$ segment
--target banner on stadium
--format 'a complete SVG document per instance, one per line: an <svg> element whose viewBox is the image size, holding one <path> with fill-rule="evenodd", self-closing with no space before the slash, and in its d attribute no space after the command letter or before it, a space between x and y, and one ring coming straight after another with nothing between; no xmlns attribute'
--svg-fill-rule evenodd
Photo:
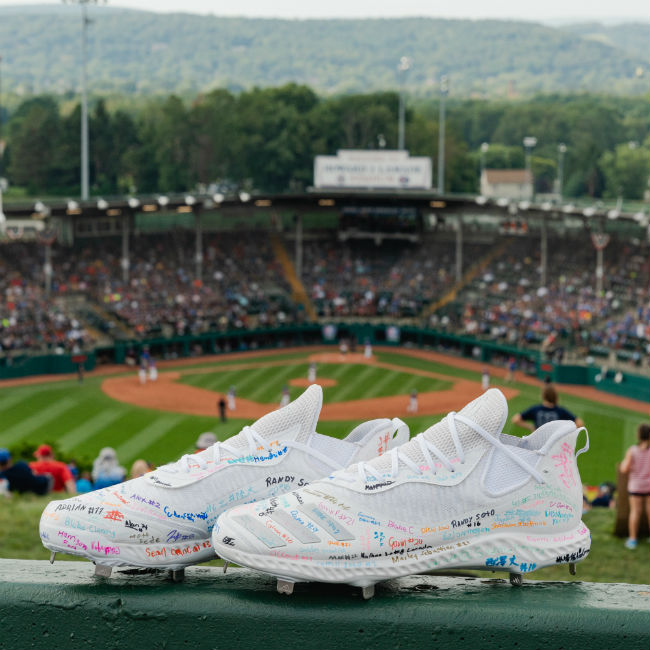
<svg viewBox="0 0 650 650"><path fill-rule="evenodd" d="M410 189L432 189L432 168L431 159L427 157L410 157L408 151L382 150L339 150L336 156L316 156L314 163L314 188L325 188Z"/></svg>

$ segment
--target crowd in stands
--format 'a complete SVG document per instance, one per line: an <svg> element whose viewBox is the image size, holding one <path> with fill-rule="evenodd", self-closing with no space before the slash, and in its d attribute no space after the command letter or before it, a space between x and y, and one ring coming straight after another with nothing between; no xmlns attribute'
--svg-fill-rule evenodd
<svg viewBox="0 0 650 650"><path fill-rule="evenodd" d="M631 359L637 362L650 353L650 259L647 246L613 245L605 251L603 294L599 296L596 291L596 253L587 239L582 247L573 242L554 242L549 248L546 286L540 286L540 262L539 243L534 240L515 241L505 255L497 259L473 282L463 290L455 306L457 311L448 310L448 326L464 333L520 346L539 345L543 351L561 356L566 349L580 348L586 354L594 347L629 351Z"/></svg>
<svg viewBox="0 0 650 650"><path fill-rule="evenodd" d="M445 294L455 283L455 248L447 242L428 242L424 245L397 241L385 242L379 246L368 240L340 242L334 239L308 241L305 245L303 281L320 317L385 317L393 319L418 317L424 308ZM486 246L468 244L464 253L473 258L487 252Z"/></svg>
<svg viewBox="0 0 650 650"><path fill-rule="evenodd" d="M25 349L42 350L59 353L74 351L91 343L91 337L79 321L69 315L56 301L46 296L42 264L36 257L37 252L42 253L42 247L35 244L14 243L0 247L0 352Z"/></svg>
<svg viewBox="0 0 650 650"><path fill-rule="evenodd" d="M339 241L333 235L304 241L302 280L320 318L351 318L420 319L426 313L428 326L523 347L534 346L559 359L568 350L577 350L586 357L594 349L625 351L637 364L650 354L650 257L647 244L612 241L604 252L603 295L596 295L596 253L588 238L549 240L547 283L541 287L539 237L514 237L505 252L493 260L459 292L452 304L429 316L425 310L455 287L455 244L429 235L421 243L387 240L378 245L372 240ZM66 309L65 296L81 294L136 337L169 336L297 323L304 319L304 311L291 301L291 290L282 267L272 250L268 233L238 232L206 233L203 243L202 280L196 280L194 234L183 230L161 234L142 234L131 236L129 279L124 282L119 238L81 239L71 248L56 243L53 247L52 298L45 296L42 244L13 242L0 246L0 353L15 350L75 351L92 343L92 337L76 316ZM464 243L465 270L488 255L493 244ZM99 327L111 334L110 321Z"/></svg>
<svg viewBox="0 0 650 650"><path fill-rule="evenodd" d="M99 243L91 241L82 246L72 261L68 258L59 268L69 287L89 291L93 297L140 336L154 335L197 334L205 331L247 328L256 324L275 325L294 319L294 309L287 297L288 287L281 268L274 256L266 235L257 233L222 233L205 237L203 249L202 280L196 279L194 239L188 231L156 235L142 235L131 239L129 282L123 282L119 246L114 246L108 251Z"/></svg>

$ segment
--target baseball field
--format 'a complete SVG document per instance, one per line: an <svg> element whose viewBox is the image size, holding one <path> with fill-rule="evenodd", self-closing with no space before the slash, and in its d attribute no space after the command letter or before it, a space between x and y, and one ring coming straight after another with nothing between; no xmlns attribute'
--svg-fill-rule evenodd
<svg viewBox="0 0 650 650"><path fill-rule="evenodd" d="M122 464L127 468L138 457L159 465L192 451L199 433L212 430L222 441L261 415L279 406L282 388L288 385L292 399L299 395L307 384L308 363L317 363L317 380L324 388L324 407L318 432L343 438L358 422L375 417L402 417L410 426L412 436L428 427L449 411L458 409L482 392L480 378L482 363L422 351L381 348L368 360L360 354L341 355L332 348L307 348L273 352L254 352L163 362L159 364L159 380L140 385L135 371L113 366L86 376L81 384L76 377L37 377L0 383L0 445L20 454L42 443L50 443L66 457L88 464L105 445L114 447ZM579 458L582 483L593 484L616 480L616 464L634 441L637 424L647 418L649 406L582 387L559 387L561 404L583 418L589 430L590 451ZM491 385L502 388L508 398L511 415L539 401L541 382L517 373L513 382L505 384L502 370L491 368ZM217 401L232 385L236 392L236 410L228 412L228 422L219 422ZM418 414L408 413L409 393L418 391ZM527 432L509 423L504 432L521 436Z"/></svg>
<svg viewBox="0 0 650 650"><path fill-rule="evenodd" d="M181 454L193 451L198 434L212 430L222 441L264 413L278 407L284 385L294 399L305 388L309 363L317 363L317 381L324 387L324 405L318 429L321 433L343 437L363 419L398 416L410 424L412 436L428 427L450 410L456 410L481 393L481 363L418 350L379 348L370 360L356 354L341 355L331 347L235 354L161 362L157 381L140 385L135 369L113 366L94 371L80 384L76 377L37 377L0 383L0 445L27 459L39 443L50 442L66 461L73 459L87 467L103 446L113 446L127 471L134 459L143 458L157 465L177 459ZM585 420L590 436L590 451L578 458L583 483L593 484L616 479L616 464L634 441L637 424L647 418L647 405L582 387L564 386L560 388L561 403ZM647 583L647 545L644 541L635 553L623 550L622 541L612 535L616 511L596 508L583 516L592 533L592 554L574 579L560 566L535 572L533 579ZM40 514L50 497L24 496L0 501L0 557L45 559L48 555L36 533ZM490 367L491 385L501 387L508 398L511 415L540 400L541 381L516 373L514 382L504 383L504 370ZM228 412L228 422L219 422L217 401L233 385L236 391L236 410ZM418 391L418 414L406 412L412 390ZM505 432L522 436L527 432L508 423Z"/></svg>

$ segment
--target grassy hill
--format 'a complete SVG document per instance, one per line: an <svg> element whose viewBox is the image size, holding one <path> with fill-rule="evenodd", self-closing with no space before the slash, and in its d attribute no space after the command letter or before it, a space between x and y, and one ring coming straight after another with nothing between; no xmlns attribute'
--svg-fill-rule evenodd
<svg viewBox="0 0 650 650"><path fill-rule="evenodd" d="M275 86L290 81L308 84L321 93L342 93L397 88L396 64L404 54L414 59L406 80L409 91L423 95L435 93L440 74L450 74L452 94L494 96L510 93L530 94L541 91L588 91L618 93L648 92L649 66L642 25L625 25L614 29L592 24L576 30L525 22L486 20L451 20L420 18L357 20L290 20L231 18L182 14L162 14L105 7L90 7L92 23L89 29L89 72L93 91L143 93L170 92L193 92L223 86L235 90L252 86ZM75 91L79 83L80 36L80 8L66 6L0 7L0 39L3 61L3 79L10 90L28 93Z"/></svg>

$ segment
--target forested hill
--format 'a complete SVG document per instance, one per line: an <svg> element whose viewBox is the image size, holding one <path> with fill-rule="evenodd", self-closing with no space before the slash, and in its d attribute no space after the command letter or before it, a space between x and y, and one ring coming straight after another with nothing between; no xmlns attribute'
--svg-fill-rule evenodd
<svg viewBox="0 0 650 650"><path fill-rule="evenodd" d="M236 90L253 86L274 86L290 81L307 84L321 93L343 93L397 88L397 63L402 55L412 57L413 64L405 79L410 91L425 95L434 93L441 73L450 75L452 93L457 96L525 95L540 91L581 91L636 94L648 92L650 81L647 28L645 24L645 55L638 25L622 26L616 34L606 27L590 25L580 31L522 22L426 19L420 18L361 20L294 20L228 18L182 14L161 14L106 7L91 7L89 75L93 92L194 92L221 86ZM0 10L0 51L3 80L9 90L27 93L64 92L78 88L80 48L80 7L51 5L38 7L5 7ZM626 38L626 27L633 36ZM631 49L624 44L634 41Z"/></svg>

